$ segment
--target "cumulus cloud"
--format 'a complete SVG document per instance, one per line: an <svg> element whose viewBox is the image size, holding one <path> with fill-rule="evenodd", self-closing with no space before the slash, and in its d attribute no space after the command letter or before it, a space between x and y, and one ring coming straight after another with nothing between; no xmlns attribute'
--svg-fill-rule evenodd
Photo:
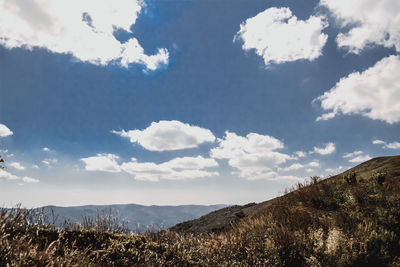
<svg viewBox="0 0 400 267"><path fill-rule="evenodd" d="M145 181L174 180L192 179L197 178L214 176L218 176L219 172L207 170L208 168L219 167L218 163L213 159L200 156L194 157L179 157L163 163L145 162L138 162L136 158L132 158L130 162L125 162L119 165L117 161L119 157L113 154L99 154L95 156L81 159L85 164L85 170L90 171L99 171L116 173L123 172L133 175L135 179Z"/></svg>
<svg viewBox="0 0 400 267"><path fill-rule="evenodd" d="M36 47L47 49L55 53L70 54L78 60L98 65L105 65L113 61L125 67L132 63L144 64L148 70L156 70L160 65L167 64L169 55L167 49L159 48L157 54L147 56L136 38L132 37L123 44L114 37L114 31L123 30L129 33L143 7L142 1L128 0L116 0L112 1L102 0L61 0L57 1L41 0L24 1L20 0L4 0L0 5L0 44L10 49L19 47L29 49Z"/></svg>
<svg viewBox="0 0 400 267"><path fill-rule="evenodd" d="M176 180L200 178L205 177L218 176L219 172L207 170L207 168L218 167L218 163L214 159L199 157L188 157L176 158L166 162L158 164L151 162L139 162L134 158L132 158L131 162L123 163L121 166L121 170L133 175L138 180L152 181L167 180Z"/></svg>
<svg viewBox="0 0 400 267"><path fill-rule="evenodd" d="M26 168L20 164L22 163L16 162L11 162L7 164L9 166L15 169L19 170L23 170Z"/></svg>
<svg viewBox="0 0 400 267"><path fill-rule="evenodd" d="M400 149L400 142L395 141L390 143L384 142L386 141L379 140L375 140L374 139L373 144L380 145L382 145L382 148L393 149Z"/></svg>
<svg viewBox="0 0 400 267"><path fill-rule="evenodd" d="M85 170L90 171L100 171L116 173L116 172L120 172L120 167L116 160L120 157L113 154L97 154L96 156L79 159L85 163Z"/></svg>
<svg viewBox="0 0 400 267"><path fill-rule="evenodd" d="M8 172L2 169L0 169L0 179L13 180L18 180L19 178L19 177Z"/></svg>
<svg viewBox="0 0 400 267"><path fill-rule="evenodd" d="M0 123L0 138L3 137L9 136L14 134L13 133L6 125Z"/></svg>
<svg viewBox="0 0 400 267"><path fill-rule="evenodd" d="M397 0L351 0L321 0L320 4L328 8L342 27L350 27L349 31L339 34L336 39L339 47L343 47L356 54L369 45L372 44L382 45L386 47L395 47L397 51L400 51L400 2Z"/></svg>
<svg viewBox="0 0 400 267"><path fill-rule="evenodd" d="M341 113L346 115L359 114L375 120L381 120L391 124L400 121L400 76L395 74L400 72L400 57L393 55L382 59L373 66L363 72L355 72L343 78L332 88L313 101L319 101L323 110L328 112L317 118L317 121L330 119Z"/></svg>
<svg viewBox="0 0 400 267"><path fill-rule="evenodd" d="M353 158L348 161L352 163L357 163L366 161L371 159L371 158L368 154L366 155L361 155Z"/></svg>
<svg viewBox="0 0 400 267"><path fill-rule="evenodd" d="M10 173L2 169L0 169L0 180L4 179L7 180L21 180L26 183L36 183L40 181L37 179L26 176L22 177L22 178L13 174Z"/></svg>
<svg viewBox="0 0 400 267"><path fill-rule="evenodd" d="M136 142L146 149L152 151L156 151L179 150L183 149L194 148L203 143L208 142L215 142L215 137L210 130L180 122L180 121L173 120L171 121L166 121L152 122L150 126L143 130L134 130L124 131L126 130L118 131L113 130L112 132L123 137L129 138L132 143Z"/></svg>
<svg viewBox="0 0 400 267"><path fill-rule="evenodd" d="M303 59L311 61L317 58L322 54L322 50L327 40L327 35L321 32L328 24L323 17L312 16L307 20L299 20L294 16L289 8L277 8L273 7L265 10L254 17L248 19L240 25L240 30L235 36L234 41L239 40L243 41L242 49L247 50L254 49L256 54L263 57L266 66L272 63L281 63L294 61Z"/></svg>
<svg viewBox="0 0 400 267"><path fill-rule="evenodd" d="M254 133L250 133L245 137L239 136L233 133L227 131L223 139L218 139L218 147L212 149L210 152L212 158L228 160L228 164L232 167L238 170L238 176L250 179L273 179L278 177L278 175L273 169L293 158L286 154L276 151L283 148L284 144L279 140L271 136Z"/></svg>
<svg viewBox="0 0 400 267"><path fill-rule="evenodd" d="M326 155L334 153L336 149L335 144L332 142L328 142L330 143L325 144L325 147L314 147L314 150L309 153L316 153L322 155Z"/></svg>
<svg viewBox="0 0 400 267"><path fill-rule="evenodd" d="M343 155L343 158L349 158L359 155L363 154L363 151L355 151L351 153L347 153Z"/></svg>

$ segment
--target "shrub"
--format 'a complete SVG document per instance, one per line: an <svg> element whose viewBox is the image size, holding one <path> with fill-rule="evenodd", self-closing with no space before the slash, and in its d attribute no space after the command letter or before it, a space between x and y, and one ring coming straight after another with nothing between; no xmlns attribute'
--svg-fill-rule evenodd
<svg viewBox="0 0 400 267"><path fill-rule="evenodd" d="M350 171L352 172L348 172L348 173L343 175L344 180L348 183L346 184L353 184L357 183L356 174L354 171Z"/></svg>
<svg viewBox="0 0 400 267"><path fill-rule="evenodd" d="M387 171L384 169L380 171L374 171L371 176L371 179L380 185L382 185L385 181L387 175Z"/></svg>

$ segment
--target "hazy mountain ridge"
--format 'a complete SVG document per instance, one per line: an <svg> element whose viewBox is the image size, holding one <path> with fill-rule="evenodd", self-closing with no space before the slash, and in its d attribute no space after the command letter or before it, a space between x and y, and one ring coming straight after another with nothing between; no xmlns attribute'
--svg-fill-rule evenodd
<svg viewBox="0 0 400 267"><path fill-rule="evenodd" d="M117 221L121 223L126 223L130 231L141 233L148 229L155 231L162 229L166 229L180 222L196 219L203 215L227 206L223 204L213 205L189 205L167 206L160 206L154 205L148 206L136 204L116 204L114 205L90 205L66 207L52 206L44 206L35 210L44 212L49 222L54 223L57 227L61 227L66 223L74 223L81 222L86 218L94 219L97 216L109 216Z"/></svg>

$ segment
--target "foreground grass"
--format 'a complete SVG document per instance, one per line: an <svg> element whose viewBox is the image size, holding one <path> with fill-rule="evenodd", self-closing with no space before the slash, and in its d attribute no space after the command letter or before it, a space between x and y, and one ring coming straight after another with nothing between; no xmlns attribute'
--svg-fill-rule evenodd
<svg viewBox="0 0 400 267"><path fill-rule="evenodd" d="M113 266L287 266L400 266L400 165L397 157L394 165L383 164L371 167L367 164L341 175L324 180L314 177L306 184L299 184L285 195L276 199L250 216L243 218L225 232L201 234L180 233L169 231L139 235L124 234L124 228L111 226L108 221L98 220L91 224L83 226L73 226L57 229L29 211L18 209L12 211L2 210L0 216L0 266L54 266L96 266L100 265Z"/></svg>

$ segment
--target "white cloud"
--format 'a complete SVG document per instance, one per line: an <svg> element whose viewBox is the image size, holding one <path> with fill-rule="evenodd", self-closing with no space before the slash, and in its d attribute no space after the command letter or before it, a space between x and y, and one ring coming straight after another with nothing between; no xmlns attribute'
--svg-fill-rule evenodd
<svg viewBox="0 0 400 267"><path fill-rule="evenodd" d="M305 170L307 171L306 172L310 173L314 171L313 169L309 168Z"/></svg>
<svg viewBox="0 0 400 267"><path fill-rule="evenodd" d="M219 144L218 147L212 149L210 152L211 158L222 159L227 159L230 166L238 170L238 175L250 179L273 179L278 177L278 174L272 170L287 161L287 160L292 159L289 155L275 151L283 148L284 144L279 140L271 136L253 133L249 133L246 137L239 136L234 133L226 132L224 138L218 140Z"/></svg>
<svg viewBox="0 0 400 267"><path fill-rule="evenodd" d="M135 23L138 16L142 9L142 1L128 0L116 0L112 1L102 0L60 0L56 1L40 0L23 1L19 0L4 0L0 5L0 44L10 49L18 47L29 49L36 47L47 49L55 53L70 54L79 60L98 65L105 65L113 61L117 62L121 65L127 67L129 63L137 63L145 65L147 69L154 70L163 64L168 64L168 51L162 47L155 55L146 55L135 37L131 37L126 43L120 43L113 35L114 31L120 29L132 34L130 29Z"/></svg>
<svg viewBox="0 0 400 267"><path fill-rule="evenodd" d="M196 156L198 157L185 157L175 158L163 164L175 169L201 169L213 167L217 167L218 163L213 159L209 158L205 158L201 156Z"/></svg>
<svg viewBox="0 0 400 267"><path fill-rule="evenodd" d="M306 157L307 153L303 151L297 151L293 153L297 156L296 157L300 158L305 157Z"/></svg>
<svg viewBox="0 0 400 267"><path fill-rule="evenodd" d="M371 159L371 157L363 152L364 151L355 151L351 153L347 153L343 155L343 158L352 158L348 160L350 161L348 162L356 163L365 161Z"/></svg>
<svg viewBox="0 0 400 267"><path fill-rule="evenodd" d="M9 136L14 134L13 133L6 125L0 123L0 138L3 137ZM1 41L1 37L0 39Z"/></svg>
<svg viewBox="0 0 400 267"><path fill-rule="evenodd" d="M42 159L42 163L48 166L52 166L51 165L56 163L59 161L55 158L47 158L43 160Z"/></svg>
<svg viewBox="0 0 400 267"><path fill-rule="evenodd" d="M51 150L47 147L43 147L42 150L46 152L49 152Z"/></svg>
<svg viewBox="0 0 400 267"><path fill-rule="evenodd" d="M293 171L298 170L304 167L305 166L299 163L295 163L285 168L280 168L277 170L282 171Z"/></svg>
<svg viewBox="0 0 400 267"><path fill-rule="evenodd" d="M9 166L15 169L19 170L23 170L26 168L23 166L18 162L11 162L7 164Z"/></svg>
<svg viewBox="0 0 400 267"><path fill-rule="evenodd" d="M85 163L85 170L90 171L97 171L114 172L112 173L120 172L120 167L116 160L120 157L113 154L97 154L96 156L85 158L79 159Z"/></svg>
<svg viewBox="0 0 400 267"><path fill-rule="evenodd" d="M400 121L400 76L395 74L400 72L400 56L389 56L379 61L372 67L362 72L355 72L342 79L332 88L313 101L320 101L322 109L328 112L317 118L317 120L326 120L332 118L341 113L346 115L359 114L375 120L381 120L391 124Z"/></svg>
<svg viewBox="0 0 400 267"><path fill-rule="evenodd" d="M35 164L31 166L33 167L31 168L35 169L39 169L39 166Z"/></svg>
<svg viewBox="0 0 400 267"><path fill-rule="evenodd" d="M313 167L319 167L320 165L319 161L315 160L307 164L310 166Z"/></svg>
<svg viewBox="0 0 400 267"><path fill-rule="evenodd" d="M247 50L254 49L256 54L264 58L265 65L276 63L290 62L302 59L311 61L317 58L322 54L322 50L327 40L327 35L322 33L322 30L329 25L322 17L311 16L307 21L299 20L294 16L289 8L277 8L273 7L265 10L254 17L248 19L240 25L240 30L235 36L234 41L241 39L243 42L242 49Z"/></svg>
<svg viewBox="0 0 400 267"><path fill-rule="evenodd" d="M343 170L343 166L339 166L336 168L328 168L324 170L329 174L330 174L334 175L339 173Z"/></svg>
<svg viewBox="0 0 400 267"><path fill-rule="evenodd" d="M219 176L218 172L206 170L207 168L218 167L218 163L214 159L199 157L188 157L176 158L166 162L158 164L151 162L139 162L134 158L132 158L131 162L123 163L121 166L121 170L133 175L138 180L150 181L169 180L178 180L199 178L206 177Z"/></svg>
<svg viewBox="0 0 400 267"><path fill-rule="evenodd" d="M6 155L8 159L9 158L16 156L13 154L8 154Z"/></svg>
<svg viewBox="0 0 400 267"><path fill-rule="evenodd" d="M134 176L138 180L149 181L170 180L178 180L199 178L204 177L217 176L220 174L215 171L209 171L208 168L219 167L218 163L213 159L200 156L194 157L181 157L175 158L169 161L157 164L153 162L139 162L133 157L130 162L125 162L120 165L117 162L118 156L111 154L99 154L96 156L80 159L85 163L85 170L90 171L100 171L118 173L123 171Z"/></svg>
<svg viewBox="0 0 400 267"><path fill-rule="evenodd" d="M385 145L386 148L391 149L400 149L400 143L396 141L395 142L389 143Z"/></svg>
<svg viewBox="0 0 400 267"><path fill-rule="evenodd" d="M349 162L356 163L363 162L371 159L372 158L368 155L362 155L358 156L354 158L349 160Z"/></svg>
<svg viewBox="0 0 400 267"><path fill-rule="evenodd" d="M279 175L277 176L272 179L279 180L284 180L297 181L301 181L304 180L296 176L288 175Z"/></svg>
<svg viewBox="0 0 400 267"><path fill-rule="evenodd" d="M381 140L375 140L374 139L373 144L385 144L387 143Z"/></svg>
<svg viewBox="0 0 400 267"><path fill-rule="evenodd" d="M400 142L395 141L390 143L384 142L386 141L379 140L375 140L374 139L373 144L380 145L382 145L382 148L393 149L400 149Z"/></svg>
<svg viewBox="0 0 400 267"><path fill-rule="evenodd" d="M174 120L172 121L166 121L152 122L150 126L143 130L115 131L114 129L112 132L121 136L129 138L132 143L136 142L146 149L152 151L156 151L179 150L183 149L194 148L205 142L215 142L215 137L210 130L183 123L179 121Z"/></svg>
<svg viewBox="0 0 400 267"><path fill-rule="evenodd" d="M355 151L351 153L347 153L343 155L343 158L349 158L359 155L363 154L363 151Z"/></svg>
<svg viewBox="0 0 400 267"><path fill-rule="evenodd" d="M26 176L22 178L22 181L26 183L37 183L40 181L37 179Z"/></svg>
<svg viewBox="0 0 400 267"><path fill-rule="evenodd" d="M8 172L2 169L0 169L0 179L12 180L16 180L20 179L19 177Z"/></svg>
<svg viewBox="0 0 400 267"><path fill-rule="evenodd" d="M328 142L330 143L325 144L325 147L314 147L314 150L311 152L309 153L317 153L321 155L326 155L334 153L336 149L335 144L332 142Z"/></svg>
<svg viewBox="0 0 400 267"><path fill-rule="evenodd" d="M22 177L17 176L6 171L2 169L0 169L0 181L1 179L10 180L21 180L26 183L36 183L40 181L37 179L26 176L21 178ZM20 183L19 184L20 186Z"/></svg>
<svg viewBox="0 0 400 267"><path fill-rule="evenodd" d="M370 44L382 45L386 47L394 47L400 52L400 2L397 0L351 0L321 0L321 4L329 9L342 27L352 27L349 31L338 35L336 39L339 47L345 47L351 52L358 53Z"/></svg>

